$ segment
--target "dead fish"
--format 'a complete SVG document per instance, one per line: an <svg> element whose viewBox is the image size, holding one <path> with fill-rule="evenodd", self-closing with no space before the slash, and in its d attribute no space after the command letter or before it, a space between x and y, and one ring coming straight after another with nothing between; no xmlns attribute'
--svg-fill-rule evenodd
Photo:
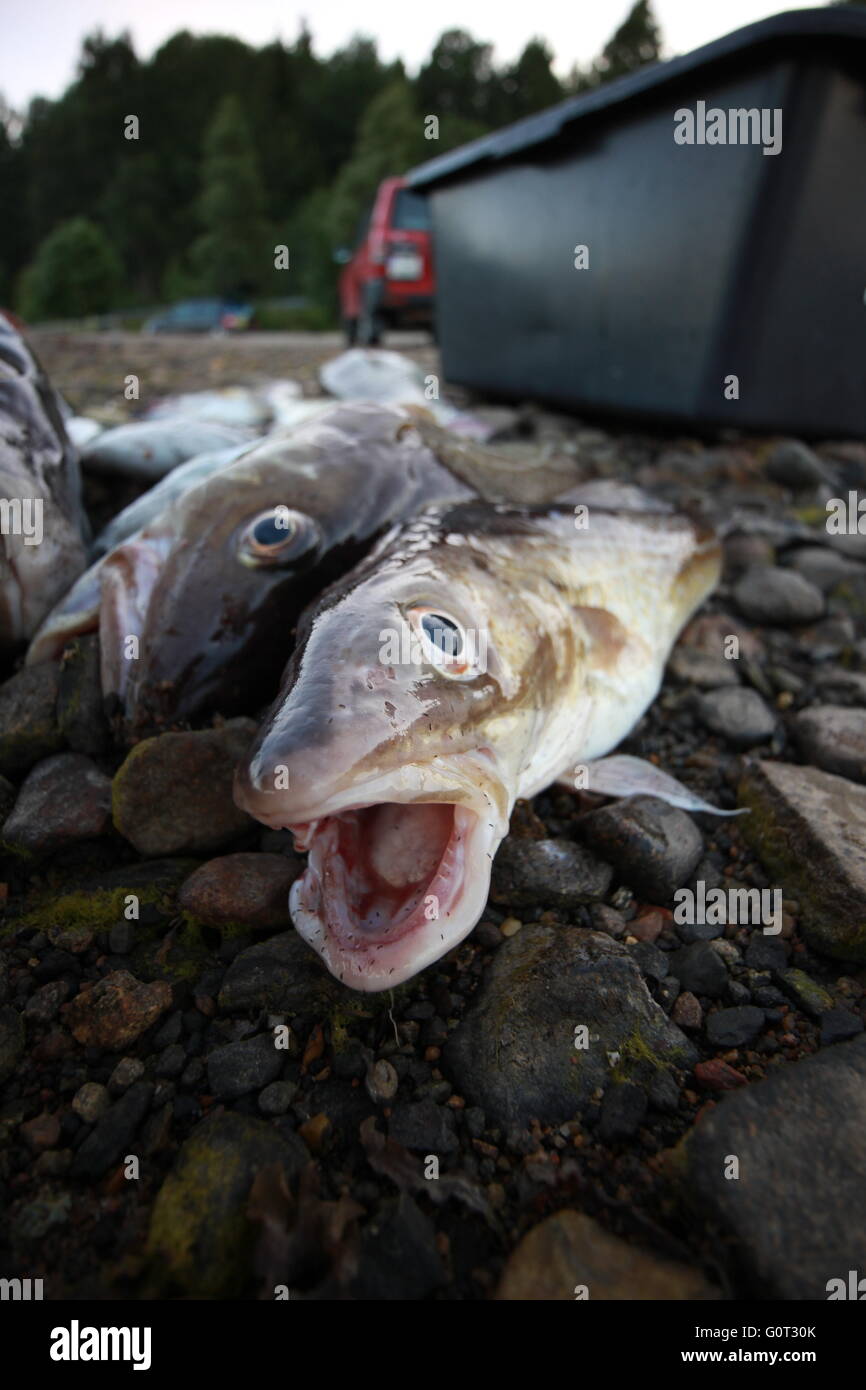
<svg viewBox="0 0 866 1390"><path fill-rule="evenodd" d="M293 643L294 627L302 610L330 580L350 569L388 527L434 500L469 498L474 492L425 445L417 424L403 411L374 406L332 404L328 413L288 434L271 436L169 503L158 516L103 557L80 580L42 626L27 654L28 665L57 656L72 635L99 630L103 694L117 697L133 730L190 718L208 709L225 714L263 706L273 696Z"/></svg>
<svg viewBox="0 0 866 1390"><path fill-rule="evenodd" d="M81 460L83 468L152 480L157 480L194 456L250 442L256 432L249 429L217 422L188 419L168 419L127 423L104 431L82 449Z"/></svg>
<svg viewBox="0 0 866 1390"><path fill-rule="evenodd" d="M163 511L200 482L229 466L261 441L254 440L209 453L198 455L177 467L125 508L105 526L93 543L90 554L91 560L98 559L158 518Z"/></svg>
<svg viewBox="0 0 866 1390"><path fill-rule="evenodd" d="M366 401L385 405L422 406L442 425L465 437L485 442L491 431L469 413L459 411L446 400L438 398L438 380L423 371L416 363L400 354L382 349L353 347L322 365L319 374L320 383L332 395L347 401Z"/></svg>
<svg viewBox="0 0 866 1390"><path fill-rule="evenodd" d="M486 906L493 857L508 828L513 804L588 765L588 787L593 788L592 766L627 735L657 694L668 654L682 626L719 580L720 548L715 536L683 516L589 508L586 529L577 529L574 507L517 508L472 502L427 513L391 533L353 573L334 585L304 617L280 693L235 781L237 804L268 826L292 828L298 848L309 851L307 869L291 890L290 909L296 928L336 976L355 989L373 991L399 984L448 952L472 930Z"/></svg>
<svg viewBox="0 0 866 1390"><path fill-rule="evenodd" d="M271 420L271 412L265 401L253 389L241 387L222 388L182 394L162 399L147 414L148 421L194 421L214 423L250 429L261 432Z"/></svg>
<svg viewBox="0 0 866 1390"><path fill-rule="evenodd" d="M25 342L9 321L0 313L0 649L10 649L29 638L49 610L82 571L86 562L85 536L86 525L80 499L80 483L77 458L64 430L59 399Z"/></svg>

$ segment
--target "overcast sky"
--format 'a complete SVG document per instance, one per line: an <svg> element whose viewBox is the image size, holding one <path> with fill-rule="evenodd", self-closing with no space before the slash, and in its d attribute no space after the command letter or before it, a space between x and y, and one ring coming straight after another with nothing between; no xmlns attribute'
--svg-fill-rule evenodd
<svg viewBox="0 0 866 1390"><path fill-rule="evenodd" d="M343 0L171 0L0 0L0 91L15 108L22 109L33 95L58 96L73 78L82 37L100 25L110 36L128 28L139 57L147 57L170 35L180 29L231 34L257 46L277 38L292 41L305 14L319 55L326 56L360 30L376 38L384 60L402 57L410 71L417 69L444 28L462 27L493 44L499 62L515 57L529 38L539 34L554 49L556 70L563 76L575 61L584 65L596 56L630 8L630 0L534 0L528 5L509 0ZM807 0L654 0L654 8L664 35L667 56L688 51L744 25L782 10L811 7Z"/></svg>

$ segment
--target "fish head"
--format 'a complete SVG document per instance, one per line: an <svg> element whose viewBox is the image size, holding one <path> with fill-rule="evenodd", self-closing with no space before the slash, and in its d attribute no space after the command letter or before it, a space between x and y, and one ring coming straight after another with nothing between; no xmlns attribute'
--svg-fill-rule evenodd
<svg viewBox="0 0 866 1390"><path fill-rule="evenodd" d="M493 855L507 831L516 777L514 746L525 747L526 737L513 738L516 726L533 717L529 668L542 659L536 633L511 610L511 594L488 569L485 556L465 531L452 529L455 512L436 510L390 537L351 576L333 587L306 617L280 695L236 777L235 801L269 826L291 828L298 847L309 851L307 870L291 891L291 912L299 933L318 951L334 975L357 990L374 991L397 985L456 946L476 924L486 901Z"/></svg>
<svg viewBox="0 0 866 1390"><path fill-rule="evenodd" d="M141 728L192 718L207 707L231 714L251 691L272 693L285 660L292 624L310 593L306 579L315 568L325 540L319 523L303 507L280 501L280 483L261 465L229 477L222 475L195 489L167 516L116 548L103 562L100 633L103 656L103 689L121 693L129 725ZM138 637L135 663L124 662L124 644L131 633Z"/></svg>
<svg viewBox="0 0 866 1390"><path fill-rule="evenodd" d="M563 774L576 756L599 757L627 735L657 692L668 652L681 625L718 579L718 545L683 518L595 511L589 531L577 533L573 508L514 508L475 502L432 511L397 529L350 575L334 586L304 616L283 688L235 778L235 799L244 810L271 827L289 827L308 856L307 870L291 889L290 906L295 926L338 978L358 990L376 991L398 984L445 954L470 932L486 906L492 862L517 796L531 796Z"/></svg>

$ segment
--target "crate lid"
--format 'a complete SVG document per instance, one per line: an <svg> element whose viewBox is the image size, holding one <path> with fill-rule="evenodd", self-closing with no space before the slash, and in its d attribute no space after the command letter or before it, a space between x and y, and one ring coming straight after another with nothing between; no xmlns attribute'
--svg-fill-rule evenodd
<svg viewBox="0 0 866 1390"><path fill-rule="evenodd" d="M426 189L482 164L502 161L520 152L555 139L571 123L620 107L654 90L663 88L702 68L736 62L736 58L752 57L766 47L778 52L807 43L810 52L814 51L815 41L866 41L866 10L848 6L831 7L785 12L742 28L682 56L649 65L636 72L564 101L417 166L406 175L408 185Z"/></svg>

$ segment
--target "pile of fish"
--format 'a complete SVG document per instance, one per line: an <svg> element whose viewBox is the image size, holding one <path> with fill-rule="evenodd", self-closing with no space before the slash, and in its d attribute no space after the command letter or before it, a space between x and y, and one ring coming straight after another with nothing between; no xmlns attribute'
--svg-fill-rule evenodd
<svg viewBox="0 0 866 1390"><path fill-rule="evenodd" d="M260 391L206 392L167 403L146 420L101 433L82 448L82 465L160 479L85 549L75 450L69 445L56 397L17 333L4 323L0 340L0 484L7 498L42 498L45 531L38 546L4 533L0 643L11 650L29 639L27 664L59 659L73 635L99 633L102 692L121 740L218 715L265 713L258 737L236 776L236 802L268 827L290 827L309 864L290 894L293 923L336 976L357 990L388 989L442 956L469 933L485 909L492 862L515 802L588 766L590 788L619 795L646 789L682 805L708 809L672 780L633 759L606 759L653 701L678 632L719 579L720 551L716 537L696 522L656 505L633 488L580 480L572 462L501 455L472 440L470 418L428 399L423 376L394 354L355 350L323 368L323 383L342 399L304 401L288 382Z"/></svg>

